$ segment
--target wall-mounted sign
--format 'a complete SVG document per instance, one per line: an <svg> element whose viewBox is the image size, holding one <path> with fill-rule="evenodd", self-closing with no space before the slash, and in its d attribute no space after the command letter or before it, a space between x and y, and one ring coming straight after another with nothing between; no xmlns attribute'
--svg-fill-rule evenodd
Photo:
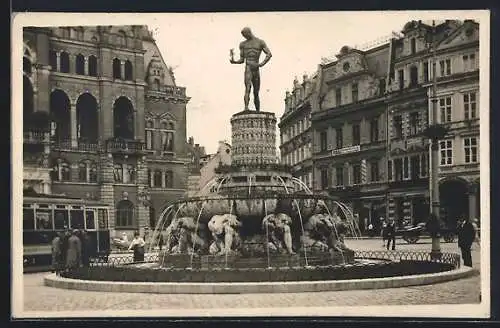
<svg viewBox="0 0 500 328"><path fill-rule="evenodd" d="M360 145L355 145L357 146L343 147L345 148L336 149L332 150L331 155L333 156L346 154L350 153L359 152L360 150Z"/></svg>

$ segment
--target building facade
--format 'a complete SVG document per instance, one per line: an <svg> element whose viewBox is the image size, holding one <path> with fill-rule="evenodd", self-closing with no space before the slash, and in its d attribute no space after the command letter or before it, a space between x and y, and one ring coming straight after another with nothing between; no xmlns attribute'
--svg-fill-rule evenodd
<svg viewBox="0 0 500 328"><path fill-rule="evenodd" d="M188 197L193 196L199 191L199 187L201 176L201 170L202 164L201 159L205 157L206 155L205 147L199 145L194 143L194 138L190 137L188 140L188 151L190 158L190 162L188 165L189 174L188 179L188 186L187 195Z"/></svg>
<svg viewBox="0 0 500 328"><path fill-rule="evenodd" d="M145 26L99 26L89 27L25 28L23 32L24 50L23 62L24 100L24 144L32 144L24 150L25 186L40 191L88 199L97 199L115 209L110 213L109 222L113 235L116 230L130 232L154 225L158 215L166 205L184 194L187 187L186 104L189 100L185 88L177 86L172 72L163 60L152 35ZM48 181L45 172L39 173L40 178L26 173L37 167L50 172ZM45 134L37 147L33 149L33 137ZM42 181L43 189L36 185L36 181ZM40 116L44 116L45 123L41 123Z"/></svg>
<svg viewBox="0 0 500 328"><path fill-rule="evenodd" d="M312 106L317 106L317 74L310 78L305 74L301 83L295 78L292 92L287 91L285 99L285 110L280 119L278 126L280 130L280 143L279 148L280 152L280 162L291 167L293 176L298 178L306 185L312 189L313 185L313 176L311 118Z"/></svg>
<svg viewBox="0 0 500 328"><path fill-rule="evenodd" d="M329 194L336 197L349 206L359 219L358 223L362 233L370 222L377 224L377 218L384 213L387 186L386 181L386 120L385 93L387 70L389 58L389 44L385 43L367 51L362 51L345 46L341 48L336 61L322 66L322 78L318 110L312 112L314 183L314 190L319 191L327 190Z"/></svg>
<svg viewBox="0 0 500 328"><path fill-rule="evenodd" d="M232 159L232 151L231 146L228 142L224 141L219 141L218 151L214 154L211 154L201 157L200 180L199 178L198 190L201 191L207 184L211 180L216 176L216 169L220 166L225 165L231 165Z"/></svg>

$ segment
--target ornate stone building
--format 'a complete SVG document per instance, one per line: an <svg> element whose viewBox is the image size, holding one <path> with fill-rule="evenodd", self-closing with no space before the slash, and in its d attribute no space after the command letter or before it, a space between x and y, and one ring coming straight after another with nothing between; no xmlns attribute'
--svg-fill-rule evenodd
<svg viewBox="0 0 500 328"><path fill-rule="evenodd" d="M199 145L194 143L194 138L190 137L188 140L188 151L190 158L190 162L188 165L189 172L188 181L188 185L187 196L193 196L199 191L199 187L201 176L202 158L206 156L205 147Z"/></svg>
<svg viewBox="0 0 500 328"><path fill-rule="evenodd" d="M377 47L364 51L345 46L341 48L336 61L321 66L321 75L318 110L312 112L314 183L314 190L319 191L326 190L333 196L338 197L349 206L360 219L359 225L362 232L370 220L375 224L378 217L384 213L387 186L386 179L386 115L385 96L386 80L389 57L389 44L385 43Z"/></svg>
<svg viewBox="0 0 500 328"><path fill-rule="evenodd" d="M23 32L24 48L23 66L24 90L24 145L31 144L24 148L25 184L40 192L62 194L74 197L98 199L116 209L110 213L109 221L112 230L131 231L154 225L156 218L164 206L185 193L187 181L186 104L189 99L184 88L176 85L172 72L163 60L152 36L145 26L98 26L90 27L25 28ZM32 173L38 167L39 177L34 178ZM33 181L42 181L43 189L36 185ZM50 172L49 180L45 171Z"/></svg>
<svg viewBox="0 0 500 328"><path fill-rule="evenodd" d="M198 185L198 191L202 190L210 180L212 180L216 175L216 169L221 166L231 165L232 161L232 152L231 145L224 141L219 141L219 145L216 153L203 156L200 159L201 168L200 169L200 177Z"/></svg>
<svg viewBox="0 0 500 328"><path fill-rule="evenodd" d="M278 126L280 130L280 159L281 163L292 167L293 175L298 178L312 190L313 184L312 155L311 111L313 106L317 106L317 82L318 76L316 73L311 79L305 74L301 83L295 78L292 92L287 91L285 99L285 110L280 119Z"/></svg>

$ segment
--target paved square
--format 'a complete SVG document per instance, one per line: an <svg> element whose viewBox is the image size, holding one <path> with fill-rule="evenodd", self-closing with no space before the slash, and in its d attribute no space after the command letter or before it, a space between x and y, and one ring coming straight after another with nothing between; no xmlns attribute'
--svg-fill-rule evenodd
<svg viewBox="0 0 500 328"><path fill-rule="evenodd" d="M310 293L258 294L216 295L112 293L67 290L43 286L43 278L46 274L24 274L24 311L74 311L97 310L136 310L226 308L252 308L306 306L316 307L321 306L401 305L438 304L468 304L480 302L480 276L478 275L469 278L432 285L387 289L322 292ZM360 250L364 249L383 250L381 240L365 239L363 240L347 240L349 247ZM418 244L410 245L400 239L396 249L403 250L430 250L431 245L429 239L423 239ZM480 261L479 246L475 243L472 254L474 267L479 269ZM442 243L443 252L459 252L456 243Z"/></svg>

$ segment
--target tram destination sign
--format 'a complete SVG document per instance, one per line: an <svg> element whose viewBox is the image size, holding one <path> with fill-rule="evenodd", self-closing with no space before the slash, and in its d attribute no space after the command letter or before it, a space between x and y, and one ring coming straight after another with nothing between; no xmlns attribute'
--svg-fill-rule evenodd
<svg viewBox="0 0 500 328"><path fill-rule="evenodd" d="M350 153L359 152L360 150L360 145L356 145L354 146L346 147L338 149L333 149L331 152L331 156L336 156Z"/></svg>

